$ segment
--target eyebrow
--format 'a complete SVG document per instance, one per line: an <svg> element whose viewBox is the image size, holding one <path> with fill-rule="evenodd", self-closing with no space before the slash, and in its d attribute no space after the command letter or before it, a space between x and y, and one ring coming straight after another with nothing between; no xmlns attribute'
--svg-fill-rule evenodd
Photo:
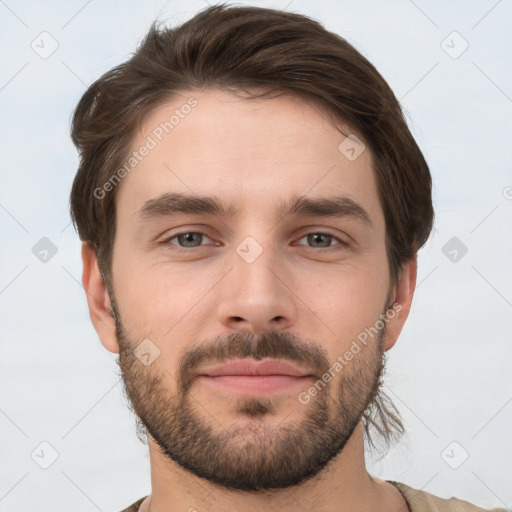
<svg viewBox="0 0 512 512"><path fill-rule="evenodd" d="M149 200L136 212L141 221L147 221L157 218L183 214L196 215L209 215L229 217L233 217L240 213L240 208L236 208L233 204L228 205L215 196L201 196L178 193L167 193ZM364 208L347 196L334 195L329 197L319 198L308 198L304 196L293 196L290 201L281 204L277 209L278 215L282 218L291 215L301 217L328 217L341 218L346 217L360 221L373 229L373 225L369 215Z"/></svg>

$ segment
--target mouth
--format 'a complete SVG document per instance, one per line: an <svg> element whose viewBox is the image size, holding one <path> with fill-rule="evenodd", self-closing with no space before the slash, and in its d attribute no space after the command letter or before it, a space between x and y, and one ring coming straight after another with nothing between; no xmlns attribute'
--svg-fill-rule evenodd
<svg viewBox="0 0 512 512"><path fill-rule="evenodd" d="M223 364L203 369L198 374L198 380L214 388L232 393L256 395L285 391L297 386L302 386L313 375L284 360L270 359L259 361L251 359L236 359Z"/></svg>

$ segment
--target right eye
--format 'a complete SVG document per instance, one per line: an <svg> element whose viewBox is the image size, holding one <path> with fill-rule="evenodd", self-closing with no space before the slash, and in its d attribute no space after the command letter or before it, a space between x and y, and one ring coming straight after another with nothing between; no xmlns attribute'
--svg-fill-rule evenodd
<svg viewBox="0 0 512 512"><path fill-rule="evenodd" d="M201 243L205 237L211 241L211 240L208 236L200 232L186 231L184 232L176 233L162 241L162 243L167 244L178 245L179 248L188 249L199 247L202 245ZM171 241L177 239L177 244Z"/></svg>

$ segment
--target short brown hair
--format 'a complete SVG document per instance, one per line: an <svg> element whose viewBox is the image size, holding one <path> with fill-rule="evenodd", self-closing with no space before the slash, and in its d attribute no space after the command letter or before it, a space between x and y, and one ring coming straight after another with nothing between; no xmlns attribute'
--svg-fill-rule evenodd
<svg viewBox="0 0 512 512"><path fill-rule="evenodd" d="M185 23L173 29L160 28L154 23L132 58L107 72L90 86L77 105L72 119L72 139L80 154L80 163L72 188L70 200L71 216L81 239L90 243L96 252L101 272L109 285L112 269L112 254L116 228L115 189L98 200L93 192L108 182L126 159L138 124L152 107L180 92L201 88L237 89L266 88L270 90L284 90L315 101L357 131L371 148L375 163L375 174L386 225L386 249L392 284L396 282L402 265L413 257L427 240L432 228L434 214L431 197L431 178L428 166L404 119L400 105L388 85L371 63L343 38L327 30L318 22L300 14L256 7L225 6L221 4L207 8Z"/></svg>
<svg viewBox="0 0 512 512"><path fill-rule="evenodd" d="M107 72L90 86L77 105L72 122L72 138L80 153L80 163L72 188L70 200L71 215L81 240L88 241L96 252L100 269L108 287L111 283L113 245L116 231L115 188L97 200L95 192L112 178L126 160L137 128L152 108L180 93L197 89L215 88L230 91L244 91L251 97L264 97L276 91L284 91L313 102L331 115L350 126L371 150L379 196L386 223L386 247L391 283L396 284L403 264L413 258L430 236L434 215L431 196L431 178L428 166L406 123L399 103L388 85L373 65L343 38L327 30L318 22L303 15L265 8L220 5L207 8L182 25L171 29L153 24L132 58ZM400 428L401 422L388 413L390 421ZM383 402L380 412L390 410Z"/></svg>

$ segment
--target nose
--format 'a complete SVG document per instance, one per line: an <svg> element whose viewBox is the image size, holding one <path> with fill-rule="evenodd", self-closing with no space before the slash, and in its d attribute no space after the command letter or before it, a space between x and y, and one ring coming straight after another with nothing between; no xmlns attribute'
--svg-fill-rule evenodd
<svg viewBox="0 0 512 512"><path fill-rule="evenodd" d="M295 323L297 311L296 298L292 290L293 286L291 276L279 262L271 250L264 250L255 261L249 263L237 254L233 258L232 269L221 283L222 288L219 293L218 314L222 325L229 329L242 329L257 333L271 329L286 329Z"/></svg>

